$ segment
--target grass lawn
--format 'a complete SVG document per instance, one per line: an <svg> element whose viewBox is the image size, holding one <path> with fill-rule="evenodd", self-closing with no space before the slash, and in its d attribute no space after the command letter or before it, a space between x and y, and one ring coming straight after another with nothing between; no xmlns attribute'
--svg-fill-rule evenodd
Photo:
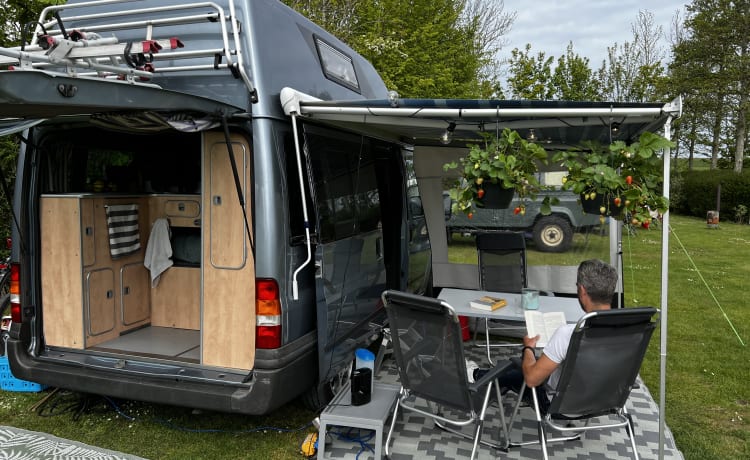
<svg viewBox="0 0 750 460"><path fill-rule="evenodd" d="M667 389L666 406L667 423L674 433L678 446L687 459L729 459L750 458L750 388L747 383L750 354L747 344L750 339L750 310L744 300L744 285L750 277L750 226L722 223L719 229L708 229L702 219L670 216L674 233L670 236ZM0 392L0 424L50 433L61 437L154 459L288 459L299 458L299 446L306 433L314 431L308 424L315 414L302 408L301 403L293 403L266 417L253 417L194 411L189 409L136 402L117 402L121 411L136 420L125 418L100 399L92 399L88 410L78 414L73 395L62 398L41 416L29 408L46 394L27 394ZM626 305L660 305L661 232L640 230L622 240ZM577 235L574 248L563 256L569 264L594 256L606 258L608 248L605 237ZM659 396L660 336L656 333L642 370L642 375L657 402ZM549 256L529 250L529 263L550 263ZM476 257L473 245L466 243L465 258ZM297 431L281 433L263 427L278 427Z"/></svg>

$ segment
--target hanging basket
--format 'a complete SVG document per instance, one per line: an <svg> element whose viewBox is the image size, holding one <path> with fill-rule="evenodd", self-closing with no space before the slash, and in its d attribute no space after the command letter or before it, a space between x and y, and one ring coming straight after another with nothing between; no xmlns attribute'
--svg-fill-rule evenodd
<svg viewBox="0 0 750 460"><path fill-rule="evenodd" d="M580 200L584 213L591 214L609 216L615 218L619 217L622 213L625 207L623 201L625 200L621 200L619 207L615 203L615 196L611 197L608 204L605 204L605 198L604 194L599 194L593 199L586 199L583 193L580 196ZM601 213L601 206L605 206L605 212Z"/></svg>
<svg viewBox="0 0 750 460"><path fill-rule="evenodd" d="M485 209L502 209L509 208L514 196L514 188L505 188L500 184L486 183L481 187L484 189L485 193L482 199L477 200Z"/></svg>

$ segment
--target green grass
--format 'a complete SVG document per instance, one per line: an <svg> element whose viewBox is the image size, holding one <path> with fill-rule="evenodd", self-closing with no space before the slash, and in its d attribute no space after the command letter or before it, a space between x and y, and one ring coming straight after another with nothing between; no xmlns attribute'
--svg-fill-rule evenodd
<svg viewBox="0 0 750 460"><path fill-rule="evenodd" d="M750 226L722 222L719 229L707 229L703 219L670 216L674 234L670 236L666 419L680 449L688 460L750 458L750 388L747 384L750 351L740 343L728 319L746 344L750 339L750 311L745 300L745 287L750 276ZM77 418L70 412L59 412L53 416L41 417L29 408L46 394L24 394L0 392L0 424L50 433L61 437L154 459L236 459L299 459L299 444L312 428L304 426L315 416L295 402L264 418L206 412L196 413L189 409L136 402L121 403L121 411L138 419L132 421L118 415L106 403L98 402ZM640 230L622 240L626 305L660 305L661 232ZM574 249L563 255L542 254L530 249L529 263L576 265L581 260L592 257L608 258L607 236L577 234ZM657 403L659 395L660 335L656 333L642 369L642 375ZM472 240L458 238L449 257L465 263L477 263ZM271 430L252 431L265 426L304 430L288 433L277 433ZM191 433L174 427L201 431Z"/></svg>

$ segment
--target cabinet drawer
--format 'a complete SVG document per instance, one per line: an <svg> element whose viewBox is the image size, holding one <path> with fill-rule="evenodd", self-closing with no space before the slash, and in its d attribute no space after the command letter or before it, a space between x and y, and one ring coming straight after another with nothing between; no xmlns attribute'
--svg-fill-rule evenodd
<svg viewBox="0 0 750 460"><path fill-rule="evenodd" d="M196 200L167 200L165 203L165 208L164 210L167 217L190 218L195 218L200 217L200 203Z"/></svg>

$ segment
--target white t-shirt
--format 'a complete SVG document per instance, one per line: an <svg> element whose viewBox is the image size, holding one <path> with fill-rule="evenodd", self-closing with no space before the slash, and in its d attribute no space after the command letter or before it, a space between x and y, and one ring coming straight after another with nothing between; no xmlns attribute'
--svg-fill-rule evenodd
<svg viewBox="0 0 750 460"><path fill-rule="evenodd" d="M569 343L576 326L576 324L566 324L558 328L553 334L542 353L559 366L550 374L547 383L547 387L552 390L556 390L559 381L561 369L559 365L565 360Z"/></svg>

